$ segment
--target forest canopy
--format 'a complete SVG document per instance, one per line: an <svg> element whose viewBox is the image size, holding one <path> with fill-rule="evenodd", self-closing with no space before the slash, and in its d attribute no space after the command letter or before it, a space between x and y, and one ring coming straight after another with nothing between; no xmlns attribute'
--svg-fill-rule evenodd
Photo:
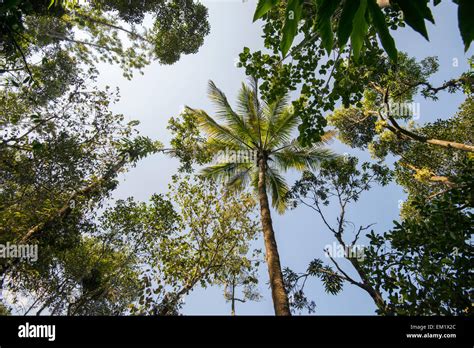
<svg viewBox="0 0 474 348"><path fill-rule="evenodd" d="M193 0L3 0L0 9L0 315L65 315L69 316L186 315L186 298L193 293L220 290L222 297L207 296L206 302L224 301L232 316L260 301L271 303L271 314L286 316L302 313L317 313L325 295L342 297L348 287L365 295L374 315L472 315L472 265L474 138L473 57L469 56L474 33L472 1L410 0L259 0L248 22L258 27L260 46L240 47L236 67L246 80L227 81L230 72L221 70L219 81L196 63L203 50L217 46L212 30L214 8ZM167 128L148 130L139 124L147 110L129 97L125 109L119 88L101 80L106 69L117 66L130 87L142 82L135 72L154 77L159 85L163 76L173 76L190 63L196 75L183 82L173 78L174 89L153 97L171 104L177 94L183 106L180 113L166 116ZM451 6L457 15L450 30L461 49L464 69L447 69L439 58L401 51L400 36L433 39L428 21L436 27L439 6ZM115 199L125 176L130 177L144 163L153 163L153 181L168 186L164 193L143 183L147 198L128 195ZM395 189L404 194L397 217L376 213L377 200ZM304 245L328 239L341 253L313 248L305 254L283 238L308 238ZM208 75L207 99L180 92L203 72ZM419 118L420 103L443 107L458 100L455 113ZM37 257L10 256L20 246L30 247ZM171 159L175 165L170 180L162 172ZM172 74L151 75L156 66L169 68ZM294 219L296 212L304 221L306 234L298 233L302 224ZM442 53L442 46L431 51Z"/></svg>

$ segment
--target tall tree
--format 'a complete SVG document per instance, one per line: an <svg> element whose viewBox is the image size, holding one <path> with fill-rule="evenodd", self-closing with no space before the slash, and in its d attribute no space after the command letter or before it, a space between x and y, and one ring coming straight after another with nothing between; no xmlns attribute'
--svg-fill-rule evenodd
<svg viewBox="0 0 474 348"><path fill-rule="evenodd" d="M208 14L205 6L192 0L147 0L139 1L119 0L89 1L11 0L0 3L0 45L3 55L2 70L23 69L32 77L30 66L34 60L48 59L51 52L62 51L84 63L94 64L101 61L120 65L126 77L131 78L134 68L139 70L155 59L163 64L172 64L179 60L182 54L192 54L197 52L204 42L204 38L209 32ZM147 15L153 20L151 29L144 23Z"/></svg>
<svg viewBox="0 0 474 348"><path fill-rule="evenodd" d="M414 214L394 223L394 227L389 231L380 235L371 232L368 236L370 243L365 251L364 270L370 278L384 293L389 311L402 315L472 315L472 291L473 287L472 270L473 249L471 242L474 231L472 224L474 202L472 189L473 185L473 160L468 164L469 172L457 178L458 183L455 188L443 191L432 199L422 195L411 196L410 209Z"/></svg>
<svg viewBox="0 0 474 348"><path fill-rule="evenodd" d="M249 271L245 270L243 271L239 268L237 268L228 273L226 278L223 282L224 286L224 296L226 300L231 303L231 315L236 316L236 302L244 303L248 301L260 301L261 296L256 286L258 282L256 271L256 268ZM249 260L255 263L255 267L258 267L260 260ZM241 288L240 294L239 292L239 288Z"/></svg>
<svg viewBox="0 0 474 348"><path fill-rule="evenodd" d="M280 214L287 208L286 196L288 188L280 172L290 169L302 170L316 167L321 160L332 156L331 152L322 147L322 142L308 148L303 148L291 135L300 122L299 115L287 104L288 98L284 97L270 103L259 100L256 80L252 80L250 85L243 84L238 95L237 111L233 110L226 97L211 80L209 84L209 96L217 108L217 118L223 122L221 124L204 111L187 107L185 113L196 119L200 127L207 135L207 140L203 145L207 152L221 157L217 164L209 165L201 171L202 175L224 181L229 189L242 189L249 183L257 194L260 205L260 214L263 231L268 269L274 307L276 315L291 315L287 293L283 279L279 254L272 222L268 193L270 191L272 198L272 205ZM333 134L326 134L323 141L329 140Z"/></svg>
<svg viewBox="0 0 474 348"><path fill-rule="evenodd" d="M227 192L215 182L187 176L181 177L175 176L169 187L170 191L166 195L154 195L149 203L136 203L131 199L119 202L114 210L107 214L107 218L111 223L110 227L117 232L121 230L130 231L129 239L123 239L124 245L135 245L144 242L137 255L144 270L143 275L148 285L138 302L133 305L132 313L168 315L178 314L185 297L199 286L203 288L213 285L222 285L232 272L237 278L249 273L253 274L257 266L252 260L251 242L256 238L258 231L258 223L255 219L255 201L251 194L243 192L234 195Z"/></svg>
<svg viewBox="0 0 474 348"><path fill-rule="evenodd" d="M15 73L8 73L14 80L5 79L0 91L0 128L2 132L0 138L0 243L37 244L41 255L37 262L24 262L18 259L2 259L0 265L1 284L9 288L29 289L42 288L41 283L51 289L56 285L53 275L64 268L57 268L58 262L68 250L79 255L86 248L93 249L83 238L89 231L86 216L96 207L101 206L117 184L117 176L144 156L157 152L162 144L136 134L136 121L124 122L124 116L112 113L109 106L117 100L118 93L107 88L101 90L93 86L94 75L84 76L91 70L84 71L66 55L58 54L53 60L56 64L49 61L31 68L38 84L24 85L14 83ZM114 263L107 260L109 267Z"/></svg>
<svg viewBox="0 0 474 348"><path fill-rule="evenodd" d="M153 195L149 202L137 202L132 199L120 200L100 214L93 211L82 215L77 227L78 240L60 248L54 245L41 245L41 256L34 265L16 272L9 272L5 285L8 303L17 314L86 315L99 315L152 314L169 315L178 314L186 296L199 286L205 288L212 285L223 286L231 273L238 279L246 279L255 286L257 282L256 273L258 265L250 246L259 231L255 210L256 202L250 193L229 194L213 181L186 177L175 177L167 195ZM27 298L27 306L23 308L18 300Z"/></svg>
<svg viewBox="0 0 474 348"><path fill-rule="evenodd" d="M472 150L473 139L472 134L473 122L472 73L468 72L437 87L433 86L427 79L437 68L436 58L428 58L419 63L400 53L398 69L391 69L387 60L378 67L371 83L366 87L361 105L338 109L328 117L330 125L335 126L340 140L353 148L368 149L374 158L383 160L390 155L394 156L394 175L396 182L402 186L408 197L401 207L400 221L395 221L393 229L380 235L372 231L367 235L368 241L364 260L350 260L362 279L361 283L345 276L347 281L384 298L376 301L379 313L412 314L470 314L469 298L472 281L465 276L472 251L469 241L472 237L472 179L473 175ZM358 170L346 163L335 170L322 172L304 177L295 188L300 201L302 197L315 198L309 205L322 216L321 203L329 193L340 197L342 193L351 199L351 192L368 178L364 174L359 177ZM444 90L451 92L464 90L466 98L457 114L450 118L422 124L416 123L413 119L418 114L412 99L419 91L423 96L437 100L437 94ZM329 226L341 245L345 245L340 229ZM339 222L344 222L344 214L340 214ZM339 184L328 191L331 183ZM307 272L299 277L306 277L312 272Z"/></svg>
<svg viewBox="0 0 474 348"><path fill-rule="evenodd" d="M328 231L334 236L336 249L324 250L327 258L331 261L336 269L324 265L323 261L317 258L310 263L305 273L297 274L290 270L286 270L286 275L295 290L299 292L301 299L305 300L304 289L304 283L300 285L298 281L312 277L319 277L323 282L328 293L335 294L342 290L342 284L346 282L367 292L373 300L379 314L391 314L380 289L380 284L374 283L366 270L364 261L365 255L364 247L360 243L360 239L374 224L356 226L349 218L349 211L350 205L356 203L364 192L370 189L371 185L378 183L382 185L388 184L391 178L391 171L385 166L378 164L363 163L359 170L358 161L355 157L345 156L323 162L317 172L304 172L301 179L297 181L290 191L289 196L295 207L300 206L309 207L321 220ZM336 259L345 258L357 274L358 279L352 276ZM329 212L338 211L336 221L332 223ZM300 302L305 307L309 307L310 301ZM351 240L347 240L352 233Z"/></svg>
<svg viewBox="0 0 474 348"><path fill-rule="evenodd" d="M376 233L371 224L363 226L349 220L351 203L357 202L365 191L369 190L372 183L386 184L392 175L386 167L365 163L358 169L356 157L346 157L324 163L316 173L305 172L301 180L296 183L290 194L296 204L309 207L320 217L324 225L336 238L338 249L326 251L326 256L332 262L336 269L324 265L323 261L317 258L310 263L306 271L299 273L285 268L285 277L297 297L299 306L311 309L311 302L307 298L305 287L309 278L316 277L321 279L328 293L337 294L345 283L353 285L368 293L373 300L378 314L385 315L471 315L472 281L469 270L473 249L469 242L472 237L472 208L473 204L472 185L472 160L462 159L456 177L452 178L453 186L447 189L439 187L440 183L432 183L411 177L410 184L402 184L410 196L400 220L394 222L394 227L383 233ZM335 223L331 223L329 211L333 210L334 204L340 208ZM398 182L408 182L404 174L395 169L394 174ZM358 277L351 275L350 268L354 270ZM429 194L434 189L435 195Z"/></svg>
<svg viewBox="0 0 474 348"><path fill-rule="evenodd" d="M352 147L369 148L378 157L383 158L389 148L383 144L398 142L399 144L422 143L435 147L441 147L455 151L474 152L474 147L470 138L461 141L451 140L448 131L436 137L429 133L424 134L413 121L420 117L419 113L413 100L419 94L427 99L438 100L438 96L443 90L451 93L464 92L467 97L471 99L474 83L474 75L472 71L468 71L453 79L447 81L439 86L432 85L428 78L438 70L438 62L436 57L428 57L419 62L403 53L399 56L399 63L396 68L392 67L386 59L381 60L376 70L370 67L358 69L371 77L371 81L364 87L364 97L360 104L336 109L328 118L329 124L337 128L340 140ZM401 155L404 150L404 146L399 146L398 151ZM397 152L396 146L392 145L390 150L395 153Z"/></svg>

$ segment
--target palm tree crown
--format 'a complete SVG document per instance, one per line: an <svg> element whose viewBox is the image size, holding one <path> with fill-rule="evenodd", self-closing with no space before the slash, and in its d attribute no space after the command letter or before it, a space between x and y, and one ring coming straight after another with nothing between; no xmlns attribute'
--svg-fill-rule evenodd
<svg viewBox="0 0 474 348"><path fill-rule="evenodd" d="M288 96L281 98L269 104L259 100L256 80L252 80L250 86L243 83L238 95L237 108L235 112L228 102L226 97L211 80L209 84L209 96L216 106L216 117L221 123L211 117L203 110L198 110L187 107L187 111L192 113L198 121L201 128L207 133L208 137L206 148L212 153L226 152L236 154L249 154L245 161L245 156L227 156L226 160L209 166L201 171L204 176L226 181L229 188L242 189L249 183L257 190L259 176L260 164L264 164L266 187L272 197L272 205L281 214L286 208L286 202L285 197L288 191L288 187L281 173L291 168L301 171L309 169L313 170L323 159L333 157L332 152L321 146L332 138L332 133L328 133L323 136L321 142L309 147L301 147L296 139L292 139L292 135L299 122L299 118L288 103Z"/></svg>

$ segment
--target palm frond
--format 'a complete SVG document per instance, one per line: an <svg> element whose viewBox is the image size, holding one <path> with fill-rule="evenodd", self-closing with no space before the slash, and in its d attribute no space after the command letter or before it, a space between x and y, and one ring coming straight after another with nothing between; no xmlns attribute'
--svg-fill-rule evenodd
<svg viewBox="0 0 474 348"><path fill-rule="evenodd" d="M202 169L200 173L201 176L212 179L216 181L223 181L227 183L231 182L236 180L235 176L242 177L243 173L249 173L249 167L251 170L251 166L247 163L219 163L217 164L208 166Z"/></svg>
<svg viewBox="0 0 474 348"><path fill-rule="evenodd" d="M259 98L258 93L258 79L252 76L247 80L249 80L250 90L251 88L253 99L253 104L255 105L257 113L258 114L260 115L261 111L261 107Z"/></svg>
<svg viewBox="0 0 474 348"><path fill-rule="evenodd" d="M210 136L205 143L205 145L206 149L211 152L209 153L215 154L221 151L241 151L248 150L248 148L240 143L236 144L233 142L225 141L215 138L211 137Z"/></svg>
<svg viewBox="0 0 474 348"><path fill-rule="evenodd" d="M298 124L300 120L299 116L295 113L293 111L291 107L286 107L281 113L277 115L272 127L268 129L268 139L265 147L268 149L276 148L278 146L284 143L288 143L291 139L294 131Z"/></svg>
<svg viewBox="0 0 474 348"><path fill-rule="evenodd" d="M251 165L247 165L249 166L242 166L240 170L236 171L234 175L231 177L229 179L226 183L227 188L231 190L240 191L244 190L247 185L251 182L253 173L256 172L256 167Z"/></svg>
<svg viewBox="0 0 474 348"><path fill-rule="evenodd" d="M275 170L268 166L266 173L266 182L267 186L270 191L272 199L272 206L276 209L279 214L283 214L287 207L287 194L289 189L283 177Z"/></svg>
<svg viewBox="0 0 474 348"><path fill-rule="evenodd" d="M258 166L255 166L254 170L252 170L249 174L250 180L250 184L252 188L253 188L255 192L259 192L258 191L259 173Z"/></svg>
<svg viewBox="0 0 474 348"><path fill-rule="evenodd" d="M277 166L282 170L295 169L299 171L308 170L315 170L321 162L335 157L335 154L331 151L322 147L319 143L310 147L302 147L295 141L270 156L275 161Z"/></svg>
<svg viewBox="0 0 474 348"><path fill-rule="evenodd" d="M255 94L258 93L249 86L244 83L243 82L241 88L239 91L237 101L237 109L242 115L248 127L252 131L250 131L252 138L257 140L256 143L260 145L262 142L262 133L261 129L262 125L262 117L257 95Z"/></svg>
<svg viewBox="0 0 474 348"><path fill-rule="evenodd" d="M263 131L264 135L263 136L264 140L263 143L265 147L270 138L270 134L273 134L275 130L275 122L284 111L288 107L289 95L285 95L284 97L279 98L275 101L271 103L264 103L262 110L262 114L265 121L264 124Z"/></svg>
<svg viewBox="0 0 474 348"><path fill-rule="evenodd" d="M225 122L226 126L231 129L243 139L244 139L248 142L255 143L257 142L257 138L253 137L252 127L246 124L245 118L234 111L230 105L224 93L215 85L213 81L209 81L208 90L208 95L211 100L214 104L216 108L216 114L218 118Z"/></svg>
<svg viewBox="0 0 474 348"><path fill-rule="evenodd" d="M252 149L253 145L246 139L241 138L239 134L235 132L231 128L219 124L203 110L194 109L187 107L187 111L193 114L197 118L200 128L205 131L210 138L214 138L218 140L223 142L227 142L235 146L243 146L247 148Z"/></svg>

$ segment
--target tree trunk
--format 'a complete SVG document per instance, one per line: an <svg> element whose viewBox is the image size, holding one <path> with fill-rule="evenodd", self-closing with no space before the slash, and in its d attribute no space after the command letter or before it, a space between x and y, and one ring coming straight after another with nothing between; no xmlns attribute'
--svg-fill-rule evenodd
<svg viewBox="0 0 474 348"><path fill-rule="evenodd" d="M266 188L266 161L263 159L259 159L259 169L258 192L261 214L261 220L264 238L266 253L266 259L269 275L275 314L279 316L290 316L291 314L289 306L288 296L284 286L283 278L277 245L274 233Z"/></svg>
<svg viewBox="0 0 474 348"><path fill-rule="evenodd" d="M371 285L365 272L362 268L357 259L352 258L348 258L348 259L356 270L363 283L363 289L367 291L372 298L374 302L381 312L382 314L387 315L393 315L388 310L387 305L379 291L377 290Z"/></svg>
<svg viewBox="0 0 474 348"><path fill-rule="evenodd" d="M234 316L235 316L235 277L233 277L232 284L232 290L231 307L231 315Z"/></svg>

